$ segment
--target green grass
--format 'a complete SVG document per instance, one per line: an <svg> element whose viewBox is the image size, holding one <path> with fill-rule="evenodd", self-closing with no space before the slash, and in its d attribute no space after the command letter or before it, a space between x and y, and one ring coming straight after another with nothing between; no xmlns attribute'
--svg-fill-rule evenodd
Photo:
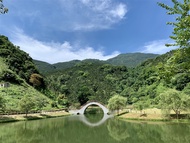
<svg viewBox="0 0 190 143"><path fill-rule="evenodd" d="M15 84L10 84L10 87L6 88L0 88L0 95L5 99L6 103L6 109L13 111L19 111L19 102L25 94L26 95L27 95L31 97L41 97L45 98L48 102L51 102L51 100L41 93L30 86L27 86L27 87ZM44 108L47 109L51 109L50 104L46 104L48 105Z"/></svg>

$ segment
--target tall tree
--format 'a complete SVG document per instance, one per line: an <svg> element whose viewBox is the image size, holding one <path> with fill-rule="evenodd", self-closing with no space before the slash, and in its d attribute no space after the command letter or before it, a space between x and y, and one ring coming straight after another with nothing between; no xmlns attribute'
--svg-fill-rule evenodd
<svg viewBox="0 0 190 143"><path fill-rule="evenodd" d="M0 14L4 14L8 12L8 9L4 7L3 2L3 0L0 0Z"/></svg>
<svg viewBox="0 0 190 143"><path fill-rule="evenodd" d="M178 117L181 111L187 110L190 109L190 97L187 95L181 92L174 89L170 89L164 92L165 93L160 94L160 102L159 100L160 105L162 108L162 110L166 110L170 111L173 110L175 112L177 120L178 118Z"/></svg>
<svg viewBox="0 0 190 143"><path fill-rule="evenodd" d="M119 110L125 107L126 106L127 98L119 95L117 94L115 95L108 100L108 108L113 111L116 110L117 110L117 116L119 114Z"/></svg>
<svg viewBox="0 0 190 143"><path fill-rule="evenodd" d="M44 81L42 76L38 74L35 73L31 75L29 81L34 87L44 87Z"/></svg>
<svg viewBox="0 0 190 143"><path fill-rule="evenodd" d="M168 22L167 24L174 26L173 35L169 37L175 41L175 44L166 44L166 46L179 46L181 48L189 48L190 46L190 0L183 0L183 3L178 0L172 0L173 4L174 4L173 7L171 7L163 3L158 3L158 5L166 9L168 15L176 15L176 21L174 22Z"/></svg>
<svg viewBox="0 0 190 143"><path fill-rule="evenodd" d="M26 114L26 118L27 116L27 115L29 112L30 111L35 107L35 103L34 99L30 97L27 95L25 96L21 99L19 103L20 109L22 111Z"/></svg>

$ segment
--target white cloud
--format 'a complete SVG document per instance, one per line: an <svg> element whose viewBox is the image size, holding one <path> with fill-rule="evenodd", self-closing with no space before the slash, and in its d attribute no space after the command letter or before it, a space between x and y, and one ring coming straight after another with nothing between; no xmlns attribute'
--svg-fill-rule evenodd
<svg viewBox="0 0 190 143"><path fill-rule="evenodd" d="M150 53L159 54L163 54L167 52L177 48L178 47L166 47L165 44L170 43L174 43L169 39L165 39L163 40L157 40L149 42L145 44L140 52L145 53Z"/></svg>
<svg viewBox="0 0 190 143"><path fill-rule="evenodd" d="M49 14L48 19L52 17L56 17L58 21L57 21L55 26L53 23L42 20L46 17L41 17L42 19L41 21L44 21L43 25L49 26L53 26L55 28L59 28L64 31L79 31L83 30L87 31L105 29L111 28L113 25L121 21L125 16L127 12L127 8L126 4L117 1L111 0L63 0L59 0L60 4L59 3L61 12L60 10L57 14L55 11L51 11L56 14Z"/></svg>
<svg viewBox="0 0 190 143"><path fill-rule="evenodd" d="M71 42L66 41L62 43L58 43L50 42L48 43L39 41L33 38L26 35L22 30L18 29L17 30L12 32L14 33L10 38L10 39L15 45L20 46L20 49L28 53L34 59L48 62L49 63L54 63L68 61L74 60L79 59L77 60L91 59L95 59L106 60L110 58L112 58L118 55L120 53L116 51L114 52L110 55L106 55L105 56L104 51L99 50L95 50L91 47L87 46L86 47L82 47L79 45L69 43Z"/></svg>
<svg viewBox="0 0 190 143"><path fill-rule="evenodd" d="M114 17L119 17L117 18L123 19L127 11L126 9L126 5L119 3L121 4L117 5L117 7L113 10L110 12L112 13Z"/></svg>

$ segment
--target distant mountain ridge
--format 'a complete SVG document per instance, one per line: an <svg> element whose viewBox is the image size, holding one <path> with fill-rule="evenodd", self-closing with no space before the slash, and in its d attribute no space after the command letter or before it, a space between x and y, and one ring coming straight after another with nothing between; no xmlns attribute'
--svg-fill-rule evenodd
<svg viewBox="0 0 190 143"><path fill-rule="evenodd" d="M135 67L148 59L151 59L156 57L160 55L156 54L148 53L127 53L125 54L121 54L113 58L107 60L107 62L113 65L123 65L129 67Z"/></svg>
<svg viewBox="0 0 190 143"><path fill-rule="evenodd" d="M65 69L73 67L78 64L82 62L87 62L91 63L100 62L105 64L109 64L118 66L135 67L145 61L149 59L155 58L159 55L158 54L144 53L127 53L125 54L121 54L113 58L109 59L105 61L94 59L86 59L81 61L79 60L74 60L67 62L61 62L53 64L50 64L46 62L35 60L34 61L34 62L39 70L40 72L45 74L47 73L51 73L56 71Z"/></svg>

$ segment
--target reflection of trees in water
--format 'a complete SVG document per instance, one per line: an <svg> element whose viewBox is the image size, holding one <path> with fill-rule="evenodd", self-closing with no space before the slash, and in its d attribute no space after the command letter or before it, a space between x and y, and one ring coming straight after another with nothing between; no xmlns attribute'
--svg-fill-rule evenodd
<svg viewBox="0 0 190 143"><path fill-rule="evenodd" d="M44 143L51 143L53 142L57 143L57 140L60 134L56 134L56 132L62 131L62 135L64 133L62 129L62 128L64 125L64 120L58 122L52 119L47 122L43 122L42 120L30 121L23 122L11 123L9 125L5 126L2 128L0 128L0 134L2 142L3 143ZM5 133L2 135L1 137L1 133Z"/></svg>
<svg viewBox="0 0 190 143"><path fill-rule="evenodd" d="M129 131L127 127L127 124L124 122L120 121L117 119L111 119L110 121L109 119L107 126L109 133L110 136L114 139L118 141L120 141L124 140L130 136L128 133Z"/></svg>
<svg viewBox="0 0 190 143"><path fill-rule="evenodd" d="M96 127L90 127L85 125L81 122L73 118L69 117L70 118L58 118L54 119L40 120L25 122L21 122L5 124L0 125L0 143L127 143L125 142L134 143L189 143L190 139L190 124L156 124L136 123L128 122L115 119L110 119L100 126Z"/></svg>
<svg viewBox="0 0 190 143"><path fill-rule="evenodd" d="M188 124L164 124L166 123L160 124L155 124L141 123L139 122L135 123L123 121L119 121L114 119L115 120L109 120L107 126L110 136L116 140L122 143L128 142L133 143L171 143L169 142L176 143L189 143L190 139L190 125Z"/></svg>
<svg viewBox="0 0 190 143"><path fill-rule="evenodd" d="M104 116L104 114L98 114L100 113L96 114L91 114L87 113L86 115L85 113L85 116L88 120L90 123L95 123L100 121L100 119L101 121Z"/></svg>
<svg viewBox="0 0 190 143"><path fill-rule="evenodd" d="M172 124L168 126L166 123L165 125L163 125L161 126L162 130L162 139L164 143L172 142L173 143L189 143L190 141L190 124Z"/></svg>
<svg viewBox="0 0 190 143"><path fill-rule="evenodd" d="M152 124L142 123L138 122L140 123L128 123L130 124L133 135L134 136L133 139L135 142L144 143L163 143L161 139L161 132L160 125Z"/></svg>

